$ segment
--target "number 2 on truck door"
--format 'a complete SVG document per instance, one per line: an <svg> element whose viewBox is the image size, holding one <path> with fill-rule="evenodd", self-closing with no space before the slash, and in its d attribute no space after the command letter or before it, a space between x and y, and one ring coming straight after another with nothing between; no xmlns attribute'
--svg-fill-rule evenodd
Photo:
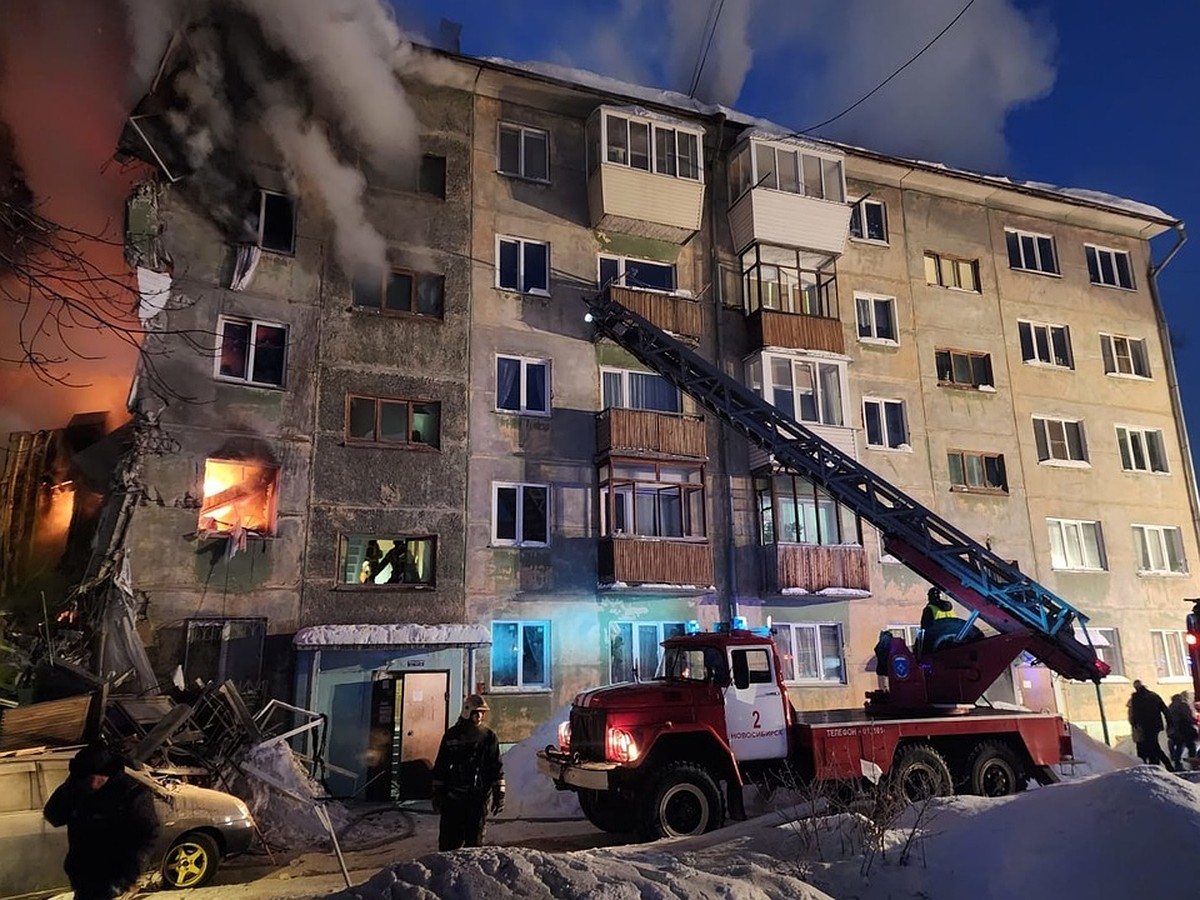
<svg viewBox="0 0 1200 900"><path fill-rule="evenodd" d="M749 676L745 688L731 683L725 694L725 716L730 746L739 761L783 758L787 753L787 737L784 715L784 704L787 700L782 695L773 667L773 658L766 648L733 648L731 653L734 671L747 671Z"/></svg>

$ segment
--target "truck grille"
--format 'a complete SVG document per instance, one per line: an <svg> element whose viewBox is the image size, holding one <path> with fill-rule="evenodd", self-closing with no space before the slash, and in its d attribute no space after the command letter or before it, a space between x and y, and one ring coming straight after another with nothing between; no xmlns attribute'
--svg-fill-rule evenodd
<svg viewBox="0 0 1200 900"><path fill-rule="evenodd" d="M573 708L570 715L571 729L570 751L584 761L603 761L605 757L605 741L607 712L603 709L587 709Z"/></svg>

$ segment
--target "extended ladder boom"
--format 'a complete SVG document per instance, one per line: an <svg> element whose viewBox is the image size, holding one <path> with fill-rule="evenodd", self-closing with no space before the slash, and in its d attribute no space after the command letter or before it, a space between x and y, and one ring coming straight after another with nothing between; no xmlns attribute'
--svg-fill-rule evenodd
<svg viewBox="0 0 1200 900"><path fill-rule="evenodd" d="M888 552L971 609L1001 633L1027 632L1026 648L1059 674L1072 679L1097 681L1108 673L1108 666L1097 657L1086 629L1087 616L961 531L727 375L650 322L609 297L607 292L588 302L590 320L604 334L775 458L783 467L808 478L881 532ZM1078 623L1087 644L1077 638L1072 623Z"/></svg>

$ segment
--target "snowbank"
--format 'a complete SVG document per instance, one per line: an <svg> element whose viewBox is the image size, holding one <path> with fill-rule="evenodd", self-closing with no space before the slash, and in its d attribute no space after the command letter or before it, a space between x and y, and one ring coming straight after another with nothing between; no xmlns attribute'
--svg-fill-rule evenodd
<svg viewBox="0 0 1200 900"><path fill-rule="evenodd" d="M1074 755L1079 766L1077 771L1067 773L1073 775L1099 774L1132 767L1138 765L1138 761L1125 753L1104 744L1089 736L1086 732L1074 725L1069 725Z"/></svg>
<svg viewBox="0 0 1200 900"><path fill-rule="evenodd" d="M504 754L503 761L507 787L505 811L499 818L582 818L582 813L574 791L558 791L551 780L536 771L536 752L550 745L558 746L557 730L559 723L568 719L570 708L568 704L550 715L529 738L513 746Z"/></svg>
<svg viewBox="0 0 1200 900"><path fill-rule="evenodd" d="M316 799L325 796L325 790L310 777L289 747L284 742L257 746L250 751L242 764L244 775L234 786L235 793L246 801L261 832L271 846L284 849L303 849L328 843L328 832L314 811ZM326 802L325 809L333 826L339 832L349 824L350 819L343 805L337 802Z"/></svg>

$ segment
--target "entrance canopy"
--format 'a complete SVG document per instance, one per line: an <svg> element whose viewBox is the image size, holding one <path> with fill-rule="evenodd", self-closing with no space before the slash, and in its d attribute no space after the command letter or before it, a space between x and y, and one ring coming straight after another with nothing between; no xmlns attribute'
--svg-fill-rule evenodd
<svg viewBox="0 0 1200 900"><path fill-rule="evenodd" d="M445 624L431 625L408 624L362 624L358 625L323 625L307 627L297 631L292 644L298 650L370 648L392 648L418 646L467 647L491 645L490 629L483 625Z"/></svg>

